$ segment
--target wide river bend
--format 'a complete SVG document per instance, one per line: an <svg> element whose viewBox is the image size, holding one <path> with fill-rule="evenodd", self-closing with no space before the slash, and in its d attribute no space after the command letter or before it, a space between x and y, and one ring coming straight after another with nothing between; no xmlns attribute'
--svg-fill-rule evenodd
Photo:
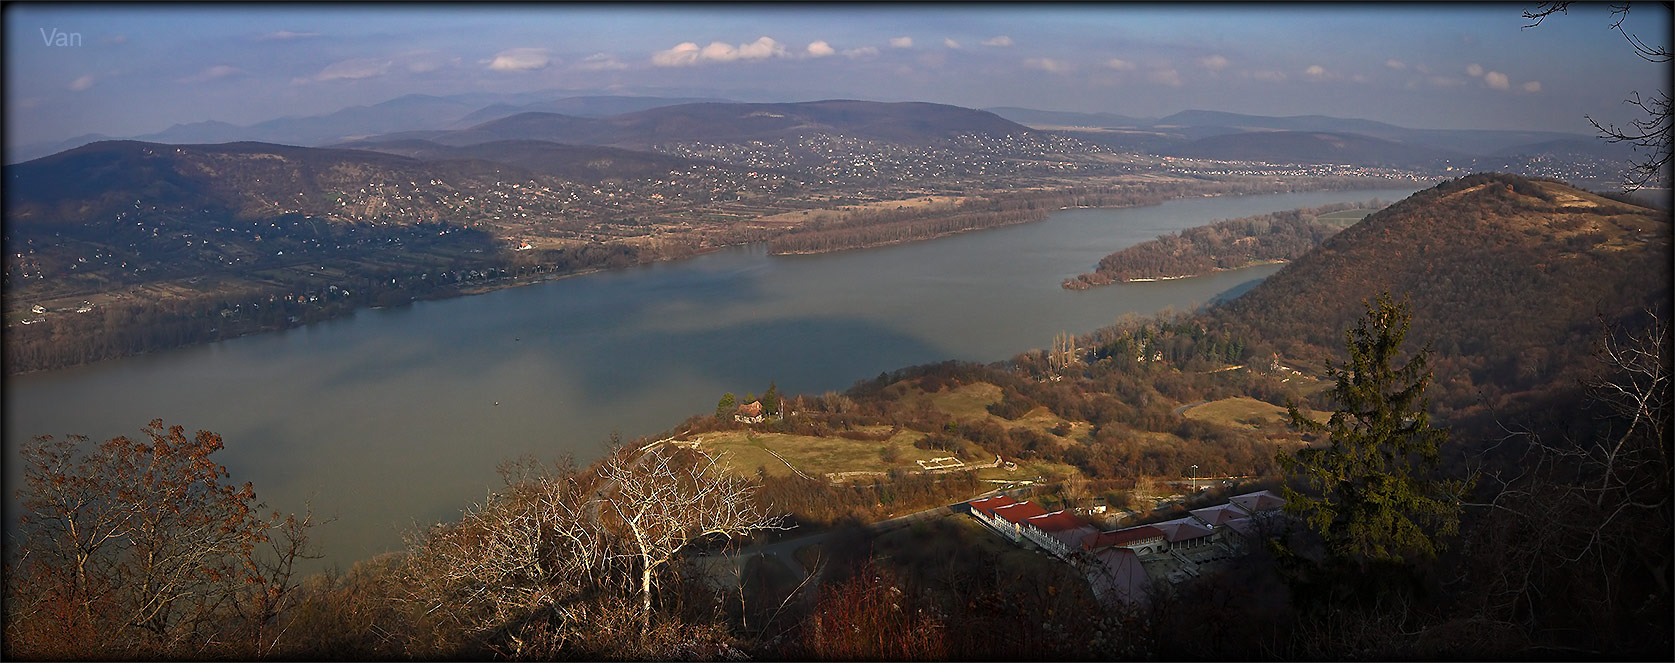
<svg viewBox="0 0 1675 663"><path fill-rule="evenodd" d="M363 310L343 319L201 346L5 380L6 486L18 486L17 444L38 434L81 433L97 440L138 432L150 420L219 432L227 445L217 456L237 482L252 481L271 508L300 512L305 502L333 521L315 531L327 563L343 566L401 546L401 534L417 525L453 519L494 485L498 462L529 453L548 459L569 451L584 461L596 458L613 430L629 439L667 429L688 416L713 410L722 392L761 393L772 379L785 393L821 393L904 366L948 359L994 361L1049 344L1056 332L1086 333L1127 313L1190 308L1251 285L1281 268L1271 265L1186 279L1066 291L1060 281L1090 269L1106 254L1168 232L1224 219L1342 201L1401 200L1418 187L1185 199L1143 208L1061 210L1042 222L971 232L925 242L820 255L771 257L759 246L390 309ZM7 499L7 523L15 523L15 500Z"/></svg>

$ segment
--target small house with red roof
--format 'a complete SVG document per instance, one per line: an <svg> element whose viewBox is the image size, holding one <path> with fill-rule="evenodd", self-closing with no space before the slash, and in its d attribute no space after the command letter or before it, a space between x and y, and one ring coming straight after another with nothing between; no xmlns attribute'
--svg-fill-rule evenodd
<svg viewBox="0 0 1675 663"><path fill-rule="evenodd" d="M760 401L752 401L752 402L739 406L736 411L734 416L736 421L747 423L761 423L765 420L764 409Z"/></svg>

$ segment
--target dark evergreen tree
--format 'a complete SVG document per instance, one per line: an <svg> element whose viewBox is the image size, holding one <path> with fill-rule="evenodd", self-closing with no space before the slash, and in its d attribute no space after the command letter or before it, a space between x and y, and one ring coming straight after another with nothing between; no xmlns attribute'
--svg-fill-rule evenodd
<svg viewBox="0 0 1675 663"><path fill-rule="evenodd" d="M1426 389L1431 380L1428 346L1396 366L1412 315L1406 301L1395 303L1386 292L1367 305L1367 312L1346 335L1350 360L1345 366L1328 366L1328 375L1337 381L1332 393L1338 408L1324 425L1302 415L1293 402L1288 408L1292 423L1303 431L1328 436L1328 445L1279 454L1277 459L1289 482L1283 489L1287 511L1302 518L1323 540L1331 559L1365 571L1370 566L1418 562L1436 558L1442 539L1458 531L1459 499L1465 483L1433 477L1447 431L1430 427Z"/></svg>

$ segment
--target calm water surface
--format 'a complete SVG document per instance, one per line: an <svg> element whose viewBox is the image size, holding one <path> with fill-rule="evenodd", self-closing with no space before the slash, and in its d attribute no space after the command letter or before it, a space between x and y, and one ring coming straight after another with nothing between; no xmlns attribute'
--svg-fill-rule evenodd
<svg viewBox="0 0 1675 663"><path fill-rule="evenodd" d="M737 248L689 259L354 315L304 328L6 380L5 444L11 460L20 441L39 434L136 435L150 419L221 433L227 448L217 455L236 481L254 481L261 497L280 511L300 510L305 502L335 521L316 530L329 562L343 565L400 547L403 530L456 517L495 483L497 462L531 452L546 459L568 452L591 460L613 430L629 438L665 430L692 414L712 411L722 392L761 393L772 379L787 393L819 393L904 366L947 359L994 361L1049 344L1059 330L1085 334L1125 313L1190 308L1269 276L1279 265L1174 281L1115 285L1079 292L1060 289L1062 279L1090 269L1106 254L1165 233L1222 219L1342 201L1402 199L1415 188L1176 200L1150 208L1063 210L1043 222L963 234L933 241L824 255L771 257L760 247ZM16 462L8 462L7 486L17 486Z"/></svg>

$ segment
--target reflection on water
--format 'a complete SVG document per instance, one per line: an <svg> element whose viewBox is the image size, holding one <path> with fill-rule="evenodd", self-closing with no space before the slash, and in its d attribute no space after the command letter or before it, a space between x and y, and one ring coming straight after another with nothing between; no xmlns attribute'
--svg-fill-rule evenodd
<svg viewBox="0 0 1675 663"><path fill-rule="evenodd" d="M344 565L398 547L405 528L457 517L460 508L483 497L499 461L521 455L595 457L613 430L629 438L667 429L691 415L711 411L722 392L762 392L772 379L788 393L819 393L911 364L952 359L993 361L1048 344L1057 331L1088 332L1126 313L1190 307L1247 289L1280 268L1276 265L1173 281L1116 285L1079 292L1060 289L1062 279L1092 268L1103 255L1168 231L1250 214L1368 198L1401 199L1410 189L1180 200L1149 208L1059 211L1045 222L969 233L928 242L825 255L770 257L759 247L729 249L689 260L590 275L467 297L372 311L299 329L8 380L5 432L9 458L20 440L37 434L135 435L151 419L222 433L228 447L218 455L237 481L254 480L260 495L275 509L300 510L305 501L333 521L317 533L329 561ZM16 486L16 463L8 463L8 485Z"/></svg>

